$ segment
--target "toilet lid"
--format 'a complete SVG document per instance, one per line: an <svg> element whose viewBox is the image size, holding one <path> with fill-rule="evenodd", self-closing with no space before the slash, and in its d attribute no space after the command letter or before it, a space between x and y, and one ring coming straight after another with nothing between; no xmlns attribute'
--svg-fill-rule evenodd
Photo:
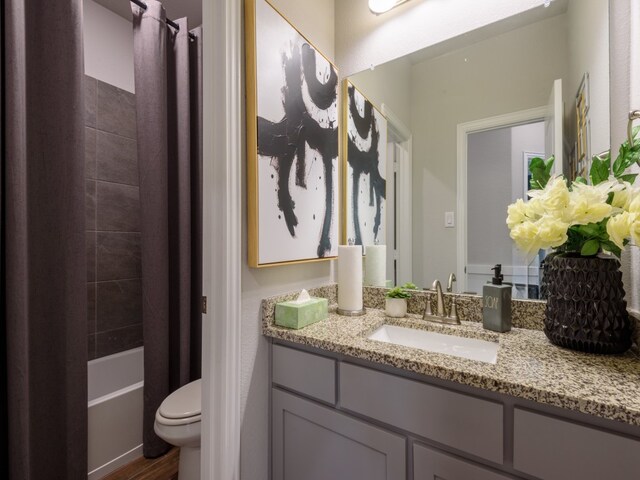
<svg viewBox="0 0 640 480"><path fill-rule="evenodd" d="M168 396L162 403L159 409L159 414L163 417L170 419L182 419L199 415L201 414L201 380L199 379L180 388Z"/></svg>

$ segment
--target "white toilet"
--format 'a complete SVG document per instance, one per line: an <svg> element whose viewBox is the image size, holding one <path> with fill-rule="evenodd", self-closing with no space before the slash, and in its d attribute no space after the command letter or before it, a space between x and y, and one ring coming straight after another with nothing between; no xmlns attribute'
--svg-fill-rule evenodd
<svg viewBox="0 0 640 480"><path fill-rule="evenodd" d="M168 396L157 410L155 420L154 429L157 435L169 444L180 447L179 464L179 480L200 480L201 417L201 380L199 379L183 386Z"/></svg>

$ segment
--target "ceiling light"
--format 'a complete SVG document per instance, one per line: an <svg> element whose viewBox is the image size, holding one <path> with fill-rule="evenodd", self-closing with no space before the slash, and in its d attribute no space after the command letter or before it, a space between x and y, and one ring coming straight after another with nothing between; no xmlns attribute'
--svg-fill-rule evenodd
<svg viewBox="0 0 640 480"><path fill-rule="evenodd" d="M379 14L384 13L401 4L409 0L369 0L368 2L369 8L372 13Z"/></svg>

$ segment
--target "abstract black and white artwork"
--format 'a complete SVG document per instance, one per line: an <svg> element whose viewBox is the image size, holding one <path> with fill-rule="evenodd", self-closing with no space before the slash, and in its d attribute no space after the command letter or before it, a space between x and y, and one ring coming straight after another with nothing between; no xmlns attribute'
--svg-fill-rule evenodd
<svg viewBox="0 0 640 480"><path fill-rule="evenodd" d="M347 130L346 152L347 156L346 175L346 241L358 245L366 245L385 244L386 212L385 208L386 188L387 120L354 85L347 81L345 105L346 110Z"/></svg>
<svg viewBox="0 0 640 480"><path fill-rule="evenodd" d="M257 247L256 266L333 257L337 256L338 238L337 202L338 188L338 75L335 67L265 0L255 0L255 52L256 158L249 158L249 162L255 161L257 185Z"/></svg>

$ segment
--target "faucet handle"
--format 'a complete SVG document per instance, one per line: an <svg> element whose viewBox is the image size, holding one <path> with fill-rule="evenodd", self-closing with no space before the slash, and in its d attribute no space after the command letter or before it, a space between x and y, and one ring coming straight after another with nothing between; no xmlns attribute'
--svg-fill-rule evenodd
<svg viewBox="0 0 640 480"><path fill-rule="evenodd" d="M433 316L433 313L431 304L431 300L430 295L428 296L426 296L426 304L424 313L423 318L425 318L428 316Z"/></svg>
<svg viewBox="0 0 640 480"><path fill-rule="evenodd" d="M459 324L460 323L457 314L456 298L454 295L452 298L450 310L449 318Z"/></svg>

